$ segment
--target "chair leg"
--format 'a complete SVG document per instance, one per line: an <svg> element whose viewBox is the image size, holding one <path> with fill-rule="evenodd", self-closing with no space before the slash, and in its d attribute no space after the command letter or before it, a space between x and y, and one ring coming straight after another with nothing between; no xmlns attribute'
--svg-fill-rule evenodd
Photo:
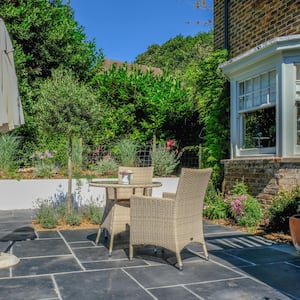
<svg viewBox="0 0 300 300"><path fill-rule="evenodd" d="M132 260L133 258L133 245L130 244L129 247L129 260Z"/></svg>
<svg viewBox="0 0 300 300"><path fill-rule="evenodd" d="M110 236L109 251L109 256L112 256L112 252L114 239L114 234L112 231Z"/></svg>
<svg viewBox="0 0 300 300"><path fill-rule="evenodd" d="M202 245L204 253L205 256L208 261L209 258L208 252L207 249L205 241Z"/></svg>
<svg viewBox="0 0 300 300"><path fill-rule="evenodd" d="M97 236L95 242L97 246L98 244L100 239L101 231L101 227L100 225L97 233Z"/></svg>
<svg viewBox="0 0 300 300"><path fill-rule="evenodd" d="M178 252L176 252L176 256L178 267L178 268L181 272L183 269L183 265L180 253Z"/></svg>

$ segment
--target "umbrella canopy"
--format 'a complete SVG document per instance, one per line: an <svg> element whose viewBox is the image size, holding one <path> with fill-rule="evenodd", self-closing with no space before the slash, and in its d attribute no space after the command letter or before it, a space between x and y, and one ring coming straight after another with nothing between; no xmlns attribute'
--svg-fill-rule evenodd
<svg viewBox="0 0 300 300"><path fill-rule="evenodd" d="M4 21L0 17L0 133L4 133L18 127L24 123L24 119L22 107L20 99L18 87L18 83L15 70L13 52L14 51L11 40L7 31Z"/></svg>

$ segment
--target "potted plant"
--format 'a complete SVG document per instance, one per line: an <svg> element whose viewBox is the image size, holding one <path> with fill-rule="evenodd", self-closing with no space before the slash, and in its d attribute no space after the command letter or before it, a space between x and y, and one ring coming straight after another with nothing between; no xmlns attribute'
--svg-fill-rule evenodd
<svg viewBox="0 0 300 300"><path fill-rule="evenodd" d="M297 213L293 215L289 218L289 227L292 240L294 246L296 250L296 251L300 253L300 212L300 207L298 207Z"/></svg>

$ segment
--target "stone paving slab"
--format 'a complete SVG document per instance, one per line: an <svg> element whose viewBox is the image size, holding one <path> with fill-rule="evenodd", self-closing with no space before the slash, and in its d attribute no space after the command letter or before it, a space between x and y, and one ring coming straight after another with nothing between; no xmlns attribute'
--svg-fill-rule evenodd
<svg viewBox="0 0 300 300"><path fill-rule="evenodd" d="M173 252L167 250L154 252L154 246L140 247L135 247L135 255L132 261L128 261L128 235L122 235L115 240L112 256L108 256L107 241L102 235L99 245L95 245L97 229L61 231L45 231L37 232L35 240L16 241L9 251L20 258L20 263L10 268L0 270L0 299L37 299L41 300L88 299L119 299L130 300L135 299L190 300L199 299L203 300L254 299L286 300L287 299L300 300L300 293L298 287L300 275L300 257L292 246L284 244L278 244L262 238L205 222L204 229L210 258L207 262L203 257L203 250L200 244L192 244L188 247L199 255L195 255L184 248L182 254L184 269L180 271L174 267L176 260ZM8 216L17 217L17 212L0 215L0 224L7 229L11 223ZM24 218L21 223L29 221L30 213L20 213ZM0 246L6 246L6 242L0 242Z"/></svg>

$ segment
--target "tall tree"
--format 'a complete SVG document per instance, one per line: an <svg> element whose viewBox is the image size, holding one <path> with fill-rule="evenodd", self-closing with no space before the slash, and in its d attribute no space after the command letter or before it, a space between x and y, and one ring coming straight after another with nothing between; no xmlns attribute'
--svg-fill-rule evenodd
<svg viewBox="0 0 300 300"><path fill-rule="evenodd" d="M170 120L180 128L184 122L193 112L193 102L187 95L181 84L180 80L175 76L166 72L162 75L154 75L152 71L142 72L138 65L130 69L125 63L119 69L114 66L110 69L100 73L94 79L93 87L98 93L97 97L104 106L108 108L106 117L102 119L103 125L103 136L110 138L114 135L117 136L128 134L142 142L151 140L154 136L160 139L164 139L169 132L165 130Z"/></svg>
<svg viewBox="0 0 300 300"><path fill-rule="evenodd" d="M5 21L15 49L15 63L19 82L19 86L25 117L25 125L18 129L19 134L24 136L25 143L36 142L35 116L33 113L33 105L36 100L40 82L51 75L51 70L56 68L61 65L69 68L74 71L80 80L88 80L94 67L102 60L102 53L96 51L94 42L88 41L82 27L74 20L74 13L68 2L67 4L63 4L62 0L16 0L12 1L0 0L1 16Z"/></svg>
<svg viewBox="0 0 300 300"><path fill-rule="evenodd" d="M68 194L68 212L71 211L72 174L72 143L74 135L82 137L86 140L96 132L98 120L101 116L101 110L98 102L97 102L93 93L85 84L78 81L71 71L61 68L52 71L52 76L41 83L40 87L39 96L37 101L34 106L34 111L36 114L36 122L41 135L50 135L63 134L68 137L68 171L69 177Z"/></svg>
<svg viewBox="0 0 300 300"><path fill-rule="evenodd" d="M213 32L207 33L200 33L193 37L191 36L184 37L181 35L176 36L160 46L156 44L152 45L148 47L147 51L137 56L135 63L158 67L165 70L166 69L170 71L178 71L182 73L191 61L197 61L201 60L209 55L213 50Z"/></svg>

